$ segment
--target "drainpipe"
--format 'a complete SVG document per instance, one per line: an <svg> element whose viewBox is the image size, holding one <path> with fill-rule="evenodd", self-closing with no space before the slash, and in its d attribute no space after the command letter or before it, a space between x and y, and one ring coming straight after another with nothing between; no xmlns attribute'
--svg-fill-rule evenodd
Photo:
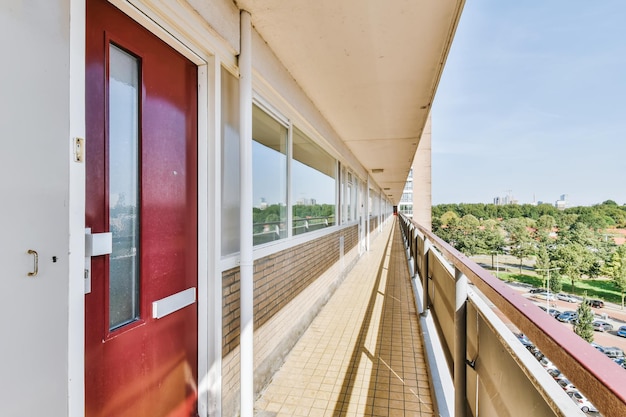
<svg viewBox="0 0 626 417"><path fill-rule="evenodd" d="M240 14L240 51L239 60L240 82L240 217L240 387L241 417L253 417L254 401L254 390L253 377L254 373L253 358L253 227L252 217L253 197L252 152L252 89L251 48L251 17L249 12L242 10Z"/></svg>

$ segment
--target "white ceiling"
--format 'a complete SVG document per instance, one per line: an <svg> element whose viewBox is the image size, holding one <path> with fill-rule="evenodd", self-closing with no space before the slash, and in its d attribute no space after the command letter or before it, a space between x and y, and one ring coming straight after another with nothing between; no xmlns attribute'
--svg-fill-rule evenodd
<svg viewBox="0 0 626 417"><path fill-rule="evenodd" d="M377 183L396 205L399 201L444 65L463 5L464 0L237 0L237 6L251 13L253 25L301 87L305 91ZM383 169L383 173L372 173L372 169Z"/></svg>

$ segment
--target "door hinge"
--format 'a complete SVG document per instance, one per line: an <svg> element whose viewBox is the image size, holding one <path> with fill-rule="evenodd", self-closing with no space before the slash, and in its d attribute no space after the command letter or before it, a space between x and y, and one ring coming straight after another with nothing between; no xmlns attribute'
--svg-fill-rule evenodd
<svg viewBox="0 0 626 417"><path fill-rule="evenodd" d="M79 163L83 163L84 161L84 138L75 137L74 140L74 161Z"/></svg>

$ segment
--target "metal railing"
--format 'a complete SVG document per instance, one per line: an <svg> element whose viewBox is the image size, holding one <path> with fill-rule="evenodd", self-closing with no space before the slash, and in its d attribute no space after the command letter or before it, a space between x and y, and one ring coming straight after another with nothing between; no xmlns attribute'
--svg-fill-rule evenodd
<svg viewBox="0 0 626 417"><path fill-rule="evenodd" d="M286 221L270 221L266 222L253 224L253 241L255 245L266 243L277 240L282 239L287 237L287 230L285 226ZM292 221L292 235L297 235L305 233L335 225L335 216L319 217L295 218Z"/></svg>
<svg viewBox="0 0 626 417"><path fill-rule="evenodd" d="M581 338L555 320L548 320L541 309L431 232L405 216L399 215L410 271L420 288L422 317L430 317L438 334L447 369L454 386L454 416L564 416L583 415L576 403L570 399L500 318L498 313L527 336L536 346L594 404L605 417L626 417L626 372Z"/></svg>

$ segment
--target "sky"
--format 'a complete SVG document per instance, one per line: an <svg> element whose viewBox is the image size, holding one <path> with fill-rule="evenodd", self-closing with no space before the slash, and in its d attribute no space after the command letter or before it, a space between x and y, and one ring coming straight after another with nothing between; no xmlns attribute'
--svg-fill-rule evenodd
<svg viewBox="0 0 626 417"><path fill-rule="evenodd" d="M609 200L626 205L626 0L529 0L523 1L467 0L434 100L432 111L432 182L433 204L452 203L492 203L496 196L512 195L521 204L541 201L552 204L565 193L568 206L593 205Z"/></svg>

